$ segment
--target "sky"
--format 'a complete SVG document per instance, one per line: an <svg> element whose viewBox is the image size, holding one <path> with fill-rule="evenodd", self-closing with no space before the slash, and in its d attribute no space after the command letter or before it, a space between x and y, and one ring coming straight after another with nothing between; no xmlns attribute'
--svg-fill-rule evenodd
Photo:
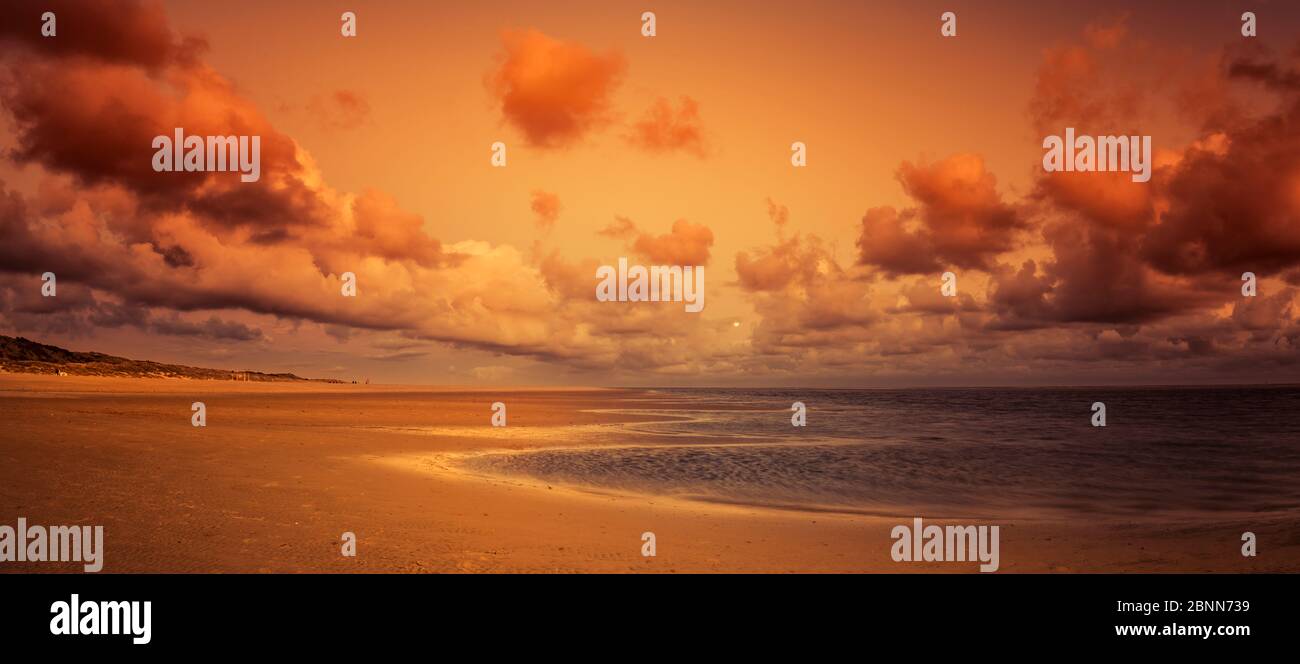
<svg viewBox="0 0 1300 664"><path fill-rule="evenodd" d="M0 41L0 332L72 348L182 364L392 383L489 385L918 386L1297 382L1300 354L1300 7L1284 2L429 2L6 2ZM1149 183L1133 182L1128 173L1043 171L1043 139L1070 127L1081 134L1151 136L1155 163ZM622 258L642 265L705 265L706 308L690 314L677 302L597 302L595 271ZM260 135L261 179L247 184L234 173L154 172L152 140L180 126L190 135ZM1255 12L1257 37L1242 36L1242 11ZM40 294L45 271L57 275L57 297ZM807 166L791 165L791 144L806 145ZM339 293L346 271L357 277L357 297ZM56 14L56 35L41 36L44 10ZM945 271L956 275L956 297L939 292ZM356 36L340 34L345 10L356 15ZM956 36L940 34L946 11L956 14ZM1244 272L1257 275L1256 296L1242 295ZM642 35L644 11L655 12L655 36ZM506 166L491 164L496 142L506 145Z"/></svg>

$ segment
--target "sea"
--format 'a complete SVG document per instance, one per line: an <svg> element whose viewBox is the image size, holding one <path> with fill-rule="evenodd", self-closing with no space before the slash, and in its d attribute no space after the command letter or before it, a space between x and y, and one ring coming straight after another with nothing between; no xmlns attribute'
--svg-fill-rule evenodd
<svg viewBox="0 0 1300 664"><path fill-rule="evenodd" d="M611 400L603 410L646 419L627 424L574 428L545 450L476 455L462 462L474 470L600 490L632 492L726 503L899 516L1063 518L1232 518L1289 513L1300 509L1300 386L839 390L781 389L663 389ZM806 406L806 426L792 426L795 401ZM1105 426L1094 426L1095 403L1105 404Z"/></svg>

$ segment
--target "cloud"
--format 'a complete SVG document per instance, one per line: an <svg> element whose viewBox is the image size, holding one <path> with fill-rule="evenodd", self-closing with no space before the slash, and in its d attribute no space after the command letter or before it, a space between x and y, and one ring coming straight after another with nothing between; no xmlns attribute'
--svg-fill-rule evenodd
<svg viewBox="0 0 1300 664"><path fill-rule="evenodd" d="M914 210L905 210L902 215L893 207L886 206L869 209L861 220L861 231L856 242L859 251L858 260L860 264L879 267L888 275L916 274L939 271L942 266L931 245L928 232L921 230L909 230L909 221L915 218Z"/></svg>
<svg viewBox="0 0 1300 664"><path fill-rule="evenodd" d="M29 279L45 271L57 272L62 292L56 302L11 301L12 316L32 314L73 327L132 324L158 332L254 340L258 333L216 313L233 310L294 321L314 321L330 329L393 331L418 339L534 357L609 356L617 342L585 327L591 296L571 300L551 289L543 273L515 248L467 240L448 248L424 230L424 221L383 192L342 193L328 187L306 151L274 127L231 84L201 61L177 57L167 59L131 58L87 47L77 59L51 55L23 41L7 40L0 100L13 122L17 161L31 168L35 186L23 192L0 183L0 271ZM151 169L152 136L178 126L193 134L257 134L263 136L262 181L246 184L224 173L156 173ZM130 24L102 26L110 33L137 30L134 4L119 13L105 12L104 19ZM358 276L358 298L340 296L340 276L347 271ZM60 17L61 27L83 18L77 5Z"/></svg>
<svg viewBox="0 0 1300 664"><path fill-rule="evenodd" d="M1129 40L1127 30L1122 22L1106 27L1095 24L1085 27L1085 44L1065 44L1047 49L1037 72L1033 94L1028 107L1028 115L1038 135L1059 134L1070 126L1101 134L1126 135L1149 133L1140 131L1143 119L1152 117L1151 103L1170 83L1163 67L1133 66L1137 63L1166 64L1167 53Z"/></svg>
<svg viewBox="0 0 1300 664"><path fill-rule="evenodd" d="M636 234L636 227L634 222L629 218L622 216L616 216L615 220L597 232L596 234L614 238L626 238Z"/></svg>
<svg viewBox="0 0 1300 664"><path fill-rule="evenodd" d="M97 330L131 327L150 334L195 337L216 341L257 342L266 339L262 330L239 321L220 317L215 314L200 316L182 315L170 310L154 308L102 293L77 282L58 281L58 297L43 297L40 293L41 280L25 275L0 273L0 327L19 333L54 333L75 337L88 336Z"/></svg>
<svg viewBox="0 0 1300 664"><path fill-rule="evenodd" d="M1245 330L1252 332L1256 338L1267 340L1273 338L1273 333L1294 326L1300 316L1300 308L1297 304L1300 290L1293 288L1285 288L1276 293L1268 295L1262 294L1252 298L1242 298L1233 305L1231 316L1232 321Z"/></svg>
<svg viewBox="0 0 1300 664"><path fill-rule="evenodd" d="M16 44L39 53L42 58L63 59L87 57L107 63L137 66L153 71L172 64L194 62L207 48L206 42L196 37L180 37L171 30L161 3L156 1L122 0L118 2L80 2L76 0L49 0L38 4L22 2L8 3L5 21L0 22L0 46ZM41 16L49 10L58 16L58 33L55 39L43 37L38 29L43 23Z"/></svg>
<svg viewBox="0 0 1300 664"><path fill-rule="evenodd" d="M558 195L540 190L534 190L531 195L530 207L536 216L535 222L539 229L547 231L553 228L562 209L562 205Z"/></svg>
<svg viewBox="0 0 1300 664"><path fill-rule="evenodd" d="M678 303L614 304L594 300L595 269L611 257L570 256L540 240L528 250L471 239L446 243L429 233L433 225L378 188L352 193L331 188L304 146L274 126L253 102L203 60L202 42L173 34L156 3L60 3L60 38L90 15L111 41L72 31L62 51L32 37L36 30L0 27L0 99L12 148L0 197L0 326L72 335L117 328L223 344L299 344L298 327L328 343L373 349L377 358L435 361L447 349L480 354L464 363L492 381L500 368L540 362L557 381L626 376L750 383L792 380L1006 380L1116 376L1288 375L1300 361L1300 265L1297 80L1295 58L1258 47L1230 48L1223 59L1180 70L1132 56L1132 37L1105 25L1045 54L1027 111L1035 131L1057 134L1065 125L1138 135L1149 105L1173 99L1186 145L1161 142L1151 183L1135 184L1122 174L1061 173L1036 176L1024 196L1005 195L979 155L959 153L936 162L901 162L895 177L910 203L895 207L865 204L862 219L828 220L858 235L846 255L833 236L800 231L790 209L770 199L761 202L776 237L748 243L710 279L709 311L688 315ZM529 30L504 34L503 56L487 81L506 121L537 147L566 148L618 119L609 105L625 70L623 60ZM263 137L263 179L247 185L225 173L153 173L151 138L181 125L194 134L257 134ZM722 239L706 224L684 220L650 232L621 215L597 233L648 263L707 265ZM707 152L694 103L658 100L631 130L640 149ZM554 226L562 209L558 196L538 189L529 204L541 228ZM938 294L938 273L960 269L959 297ZM39 274L58 273L59 298L39 297ZM1260 297L1240 297L1242 271L1260 274ZM338 291L344 271L357 275L359 297L343 298ZM363 106L336 98L321 102L359 112Z"/></svg>
<svg viewBox="0 0 1300 664"><path fill-rule="evenodd" d="M183 336L200 336L220 340L247 341L258 341L263 339L263 331L235 321L225 321L214 315L200 321L185 320L174 314L150 322L149 330L156 333Z"/></svg>
<svg viewBox="0 0 1300 664"><path fill-rule="evenodd" d="M903 312L930 315L948 315L958 313L966 309L975 310L979 309L970 293L958 292L956 296L944 296L938 286L940 282L936 277L915 279L901 285L899 294L906 304L892 308L891 313Z"/></svg>
<svg viewBox="0 0 1300 664"><path fill-rule="evenodd" d="M816 273L825 269L827 253L816 238L804 239L797 235L791 238L772 244L738 252L735 258L735 268L740 285L744 290L752 292L764 292L781 291L796 283L811 281Z"/></svg>
<svg viewBox="0 0 1300 664"><path fill-rule="evenodd" d="M712 231L706 226L681 219L674 222L669 233L656 236L646 233L640 234L631 245L635 251L655 264L670 265L707 265L710 257L710 248L715 240Z"/></svg>
<svg viewBox="0 0 1300 664"><path fill-rule="evenodd" d="M1084 27L1084 36L1089 45L1096 49L1112 49L1117 47L1127 35L1127 26L1128 14L1123 14L1110 21L1091 23Z"/></svg>
<svg viewBox="0 0 1300 664"><path fill-rule="evenodd" d="M735 256L735 268L741 289L751 297L759 320L753 331L754 349L758 357L782 355L795 364L818 348L834 349L839 346L858 343L879 318L879 309L872 300L870 289L865 281L856 279L838 263L823 241L815 236L784 236L783 232L789 220L789 210L768 198L767 214L779 233L776 242L742 251ZM767 369L777 368L785 364L784 360Z"/></svg>
<svg viewBox="0 0 1300 664"><path fill-rule="evenodd" d="M1227 96L1216 97L1204 108L1203 133L1184 147L1164 150L1149 184L1132 183L1125 173L1053 173L1040 176L1032 198L1050 256L1032 276L1024 271L999 274L993 302L1003 318L994 325L1007 328L1064 323L1147 324L1186 313L1203 312L1239 297L1240 274L1245 271L1278 276L1300 263L1300 229L1292 221L1300 210L1294 155L1300 147L1300 97L1284 83L1291 77L1289 66L1253 49L1249 54L1226 55L1219 76L1261 82L1277 103L1267 104L1252 96L1246 103L1255 113L1241 112L1233 107L1242 103ZM1148 133L1122 119L1141 99L1130 84L1149 78L1140 69L1129 78L1112 74L1128 68L1089 49L1076 47L1065 66L1059 52L1049 55L1040 72L1038 96L1029 104L1044 124L1054 127L1083 122L1138 135ZM1206 85L1199 73L1167 84L1227 95L1225 84ZM1083 93L1068 91L1065 82L1108 81Z"/></svg>
<svg viewBox="0 0 1300 664"><path fill-rule="evenodd" d="M514 375L515 371L513 367L498 365L493 365L489 366L482 366L470 368L470 375L477 381L491 383L500 383L509 380Z"/></svg>
<svg viewBox="0 0 1300 664"><path fill-rule="evenodd" d="M1285 81L1300 81L1295 62L1252 60L1255 69L1243 70L1241 58L1228 62L1229 76L1262 83L1281 99L1277 110L1224 129L1212 145L1198 144L1188 148L1162 178L1168 184L1162 188L1168 208L1142 241L1143 258L1166 273L1190 275L1212 272L1230 275L1252 270L1262 274L1282 271L1300 264L1300 175L1295 158L1300 152L1300 85L1289 85Z"/></svg>
<svg viewBox="0 0 1300 664"><path fill-rule="evenodd" d="M314 97L307 106L307 110L316 122L327 128L337 130L348 130L355 129L365 124L369 120L371 109L369 103L361 93L349 90L337 90L328 95Z"/></svg>
<svg viewBox="0 0 1300 664"><path fill-rule="evenodd" d="M615 221L598 231L598 235L625 240L628 251L640 256L654 264L667 265L708 265L714 238L713 233L707 226L680 219L673 223L668 233L659 235L641 231L632 220L622 216L616 216Z"/></svg>
<svg viewBox="0 0 1300 664"><path fill-rule="evenodd" d="M808 270L821 270L829 256L821 246L818 238L813 237L806 243L797 235L787 239L784 233L790 217L789 207L777 203L769 197L765 199L767 213L776 230L778 241L771 245L738 252L735 258L735 268L741 289L751 292L779 291L801 279L806 279L811 276Z"/></svg>
<svg viewBox="0 0 1300 664"><path fill-rule="evenodd" d="M905 192L918 203L917 207L897 211L891 207L872 208L864 215L858 242L860 264L879 267L890 275L932 272L946 266L977 269L990 269L996 256L1011 249L1015 232L1027 226L1026 222L1014 208L1004 203L996 190L996 178L985 169L983 158L972 154L959 154L935 163L918 165L904 161L896 174Z"/></svg>
<svg viewBox="0 0 1300 664"><path fill-rule="evenodd" d="M543 148L562 148L577 143L590 132L612 122L611 95L623 80L627 62L617 53L597 54L581 44L553 38L535 29L505 30L501 35L504 52L499 55L496 69L487 76L487 86L499 106L505 120L523 133L529 144Z"/></svg>
<svg viewBox="0 0 1300 664"><path fill-rule="evenodd" d="M318 176L292 139L274 129L252 103L240 96L230 83L200 62L185 59L129 65L87 54L78 58L49 57L42 49L18 48L7 57L6 80L0 87L0 103L11 115L15 129L13 157L19 162L75 177L79 185L91 187L120 187L132 196L132 204L149 213L192 213L212 228L229 233L248 233L264 241L294 235L305 227L324 225L329 206L312 180ZM155 172L152 167L153 137L172 134L179 127L188 135L260 135L261 179L255 183L243 183L234 172ZM119 25L135 14L125 10L121 16L113 14L105 30L119 32L135 27ZM75 10L68 11L62 24L74 23L83 17Z"/></svg>
<svg viewBox="0 0 1300 664"><path fill-rule="evenodd" d="M1213 292L1203 292L1195 286L1160 274L1148 268L1140 259L1137 246L1129 234L1110 228L1082 223L1076 219L1051 222L1043 232L1053 251L1053 260L1045 270L1053 281L1052 298L1054 317L1061 322L1140 323L1150 321L1189 309L1205 306L1214 300Z"/></svg>
<svg viewBox="0 0 1300 664"><path fill-rule="evenodd" d="M1037 128L1057 134L1066 126L1086 126L1121 134L1150 134L1132 123L1155 102L1152 91L1170 90L1169 99L1203 98L1204 107L1175 109L1200 132L1184 146L1159 145L1154 176L1149 184L1135 184L1124 173L1040 173L1027 197L1004 200L978 155L958 155L933 164L902 164L896 176L915 206L868 208L857 242L857 270L843 268L814 238L787 234L788 213L768 202L779 232L777 242L737 253L738 282L762 318L755 326L755 360L777 374L812 363L828 374L850 365L874 375L935 376L945 373L1044 376L1076 381L1083 372L1159 381L1165 376L1263 375L1300 364L1295 355L1300 334L1300 289L1283 285L1300 283L1300 228L1295 225L1300 186L1294 154L1300 154L1299 66L1256 48L1226 55L1212 78L1202 69L1156 82L1164 66L1131 68L1126 32L1120 25L1088 30L1086 46L1061 46L1046 53L1029 110ZM977 270L975 278L963 271L958 298L941 298L932 275L951 266ZM822 310L842 316L811 316L807 304L829 288L856 306ZM1259 298L1241 297L1241 272L1262 274Z"/></svg>
<svg viewBox="0 0 1300 664"><path fill-rule="evenodd" d="M1265 48L1257 47L1247 51L1234 53L1228 60L1227 71L1228 77L1256 82L1271 90L1289 92L1300 90L1300 73L1295 67L1279 61Z"/></svg>
<svg viewBox="0 0 1300 664"><path fill-rule="evenodd" d="M368 189L354 200L352 206L353 232L328 248L331 252L339 256L333 260L341 265L345 255L359 252L393 260L411 260L422 266L431 267L450 259L444 255L441 242L427 235L423 230L424 222L420 216L401 209L391 195L376 189Z"/></svg>
<svg viewBox="0 0 1300 664"><path fill-rule="evenodd" d="M787 206L778 204L768 197L766 202L769 219L776 225L778 234L782 231L789 220L789 211Z"/></svg>
<svg viewBox="0 0 1300 664"><path fill-rule="evenodd" d="M670 101L664 97L657 98L640 120L633 124L627 138L629 144L651 153L668 153L679 151L702 158L706 156L707 150L699 115L699 103L689 97L683 96L679 108L674 109Z"/></svg>

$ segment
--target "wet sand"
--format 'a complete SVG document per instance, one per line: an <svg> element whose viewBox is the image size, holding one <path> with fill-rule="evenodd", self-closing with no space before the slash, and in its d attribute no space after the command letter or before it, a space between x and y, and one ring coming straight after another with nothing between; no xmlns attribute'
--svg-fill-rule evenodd
<svg viewBox="0 0 1300 664"><path fill-rule="evenodd" d="M537 448L565 440L563 427L645 419L597 411L645 393L631 390L423 388L395 386L268 383L0 374L0 524L31 523L105 526L104 572L972 572L977 563L896 563L890 559L890 529L911 519L777 509L598 491L464 472L449 462L450 455ZM1182 522L1019 520L989 522L1001 526L1001 572L1197 572L1300 571L1300 523L1293 517L1269 516L1242 521ZM80 563L0 563L0 572L80 572ZM507 403L509 427L493 430L489 425L494 400ZM1241 557L1240 534L1248 529L1259 537L1259 556ZM192 427L190 403L207 404L207 427ZM342 532L357 535L357 557L341 556ZM657 556L643 558L641 534L655 532ZM926 513L926 524L955 523ZM613 434L606 444L626 443Z"/></svg>

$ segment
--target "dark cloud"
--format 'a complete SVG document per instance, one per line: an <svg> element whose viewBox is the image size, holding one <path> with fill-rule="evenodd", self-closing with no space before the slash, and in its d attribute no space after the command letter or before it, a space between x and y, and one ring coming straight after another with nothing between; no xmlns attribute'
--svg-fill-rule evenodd
<svg viewBox="0 0 1300 664"><path fill-rule="evenodd" d="M223 320L214 315L199 321L185 320L172 313L172 315L156 318L149 323L148 330L155 333L179 336L197 336L217 340L244 341L258 341L263 339L262 331L234 321Z"/></svg>
<svg viewBox="0 0 1300 664"><path fill-rule="evenodd" d="M1300 80L1290 66L1276 62L1257 62L1248 77L1267 81L1284 94L1277 110L1224 131L1218 142L1220 149L1190 148L1162 179L1168 183L1162 190L1169 207L1142 240L1143 256L1153 267L1171 274L1199 274L1212 271L1228 276L1250 270L1263 275L1300 265L1300 172L1296 171L1300 145L1300 86L1286 81ZM1240 62L1229 66L1230 75L1243 76Z"/></svg>
<svg viewBox="0 0 1300 664"><path fill-rule="evenodd" d="M174 312L105 296L79 282L59 281L56 297L44 297L41 293L41 280L24 275L0 274L0 325L15 332L55 333L72 336L89 336L97 330L131 327L150 334L196 337L217 341L255 342L265 338L260 329L215 315L187 317Z"/></svg>
<svg viewBox="0 0 1300 664"><path fill-rule="evenodd" d="M0 46L18 46L36 51L44 58L62 59L85 58L111 63L138 66L152 71L174 64L193 64L206 48L206 43L199 37L181 37L171 31L161 1L121 0L113 2L99 2L91 0L46 0L39 2L12 0L3 3L5 20L0 22ZM48 11L56 14L57 38L48 38L41 36L42 15Z"/></svg>
<svg viewBox="0 0 1300 664"><path fill-rule="evenodd" d="M1248 270L1263 276L1280 276L1300 263L1300 226L1294 224L1300 210L1296 155L1300 153L1300 100L1288 84L1290 67L1252 50L1248 63L1240 58L1226 60L1222 76L1258 81L1280 96L1271 104L1259 104L1253 114L1230 111L1228 100L1216 100L1205 112L1210 133L1162 160L1149 184L1134 183L1123 173L1054 173L1041 176L1033 195L1050 258L1039 265L1000 272L989 297L1000 318L991 326L1006 329L1067 323L1144 324L1189 312L1204 311L1239 298L1240 275ZM1079 50L1065 67L1058 58L1049 57L1040 74L1040 94L1031 107L1103 119L1121 116L1134 102L1123 86L1114 87L1110 96L1090 91L1088 104L1071 103L1065 85L1042 83L1059 79L1077 82L1103 76L1100 62L1091 51ZM1191 349L1206 348L1191 336L1179 337Z"/></svg>

